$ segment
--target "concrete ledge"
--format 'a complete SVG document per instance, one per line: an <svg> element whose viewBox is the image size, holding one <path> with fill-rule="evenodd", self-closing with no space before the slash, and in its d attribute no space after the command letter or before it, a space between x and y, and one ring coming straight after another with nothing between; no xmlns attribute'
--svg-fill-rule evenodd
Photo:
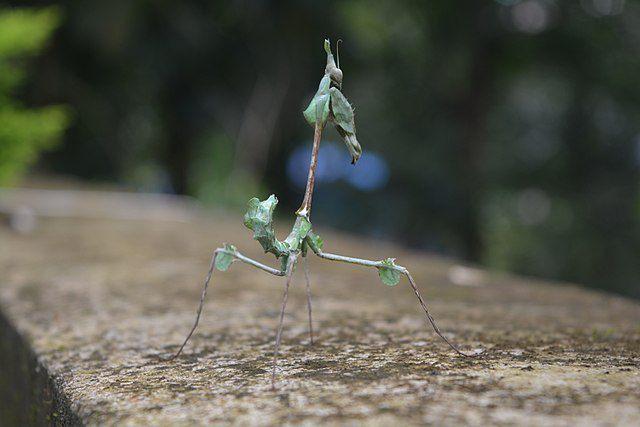
<svg viewBox="0 0 640 427"><path fill-rule="evenodd" d="M0 413L1 424L6 426L45 425L57 424L64 425L82 425L81 421L71 407L70 403L62 393L63 385L55 383L54 377L38 359L30 347L0 312L0 367Z"/></svg>
<svg viewBox="0 0 640 427"><path fill-rule="evenodd" d="M387 287L379 283L376 272L311 259L315 325L319 341L312 347L307 345L304 281L299 271L295 277L287 312L277 391L269 390L269 367L283 281L235 263L228 272L215 276L200 328L180 360L167 362L191 325L211 250L221 242L235 243L240 249L267 262L237 218L214 217L182 222L55 218L44 220L29 234L19 234L0 226L0 414L4 425L77 424L180 425L222 423L253 424L313 423L382 425L431 424L471 424L636 425L640 419L640 306L637 302L568 285L556 285L471 270L420 254L323 233L329 251L378 259L393 255L410 267L444 333L467 349L488 348L486 356L465 360L452 354L427 327L409 286Z"/></svg>

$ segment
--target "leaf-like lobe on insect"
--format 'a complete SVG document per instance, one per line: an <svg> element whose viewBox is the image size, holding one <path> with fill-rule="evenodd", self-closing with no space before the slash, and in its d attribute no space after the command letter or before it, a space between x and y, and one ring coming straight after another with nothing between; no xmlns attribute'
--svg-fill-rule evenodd
<svg viewBox="0 0 640 427"><path fill-rule="evenodd" d="M318 235L313 232L314 231L309 231L309 232L306 238L306 242L312 250L316 254L322 251L324 242L322 238Z"/></svg>
<svg viewBox="0 0 640 427"><path fill-rule="evenodd" d="M244 225L254 232L253 238L259 242L263 248L265 252L269 252L273 254L278 258L288 253L288 245L280 241L275 237L275 233L273 227L273 213L278 202L278 200L275 195L271 195L267 200L261 201L257 198L252 198L248 203L249 208L244 217Z"/></svg>
<svg viewBox="0 0 640 427"><path fill-rule="evenodd" d="M346 98L339 89L333 87L330 88L331 104L331 108L335 125L341 127L344 131L355 134L354 112L352 107Z"/></svg>
<svg viewBox="0 0 640 427"><path fill-rule="evenodd" d="M330 88L332 120L338 132L343 139L352 159L352 164L356 164L362 153L362 149L355 135L355 125L353 108L341 91L334 87Z"/></svg>
<svg viewBox="0 0 640 427"><path fill-rule="evenodd" d="M362 149L355 135L356 134L349 133L345 131L340 127L336 125L336 129L342 138L351 156L351 164L355 164L360 157L362 153Z"/></svg>
<svg viewBox="0 0 640 427"><path fill-rule="evenodd" d="M388 258L380 262L384 265L383 266L377 267L380 278L384 285L390 286L394 286L398 284L400 279L401 273L396 269L395 258Z"/></svg>
<svg viewBox="0 0 640 427"><path fill-rule="evenodd" d="M331 79L329 75L325 74L320 82L318 90L303 113L304 116L308 123L313 126L317 123L324 125L328 119L330 110L330 98L329 91L331 83Z"/></svg>
<svg viewBox="0 0 640 427"><path fill-rule="evenodd" d="M297 251L302 249L302 243L307 236L311 229L311 224L307 218L302 216L297 216L297 217L291 232L284 242L288 247L290 251Z"/></svg>
<svg viewBox="0 0 640 427"><path fill-rule="evenodd" d="M224 250L217 253L215 260L215 267L220 271L226 271L233 262L234 260L234 255L237 251L236 247L230 244L224 244Z"/></svg>

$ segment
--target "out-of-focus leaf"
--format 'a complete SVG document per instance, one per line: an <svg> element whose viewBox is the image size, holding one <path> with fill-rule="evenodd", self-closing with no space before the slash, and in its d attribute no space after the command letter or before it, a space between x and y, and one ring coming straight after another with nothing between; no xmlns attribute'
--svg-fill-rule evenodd
<svg viewBox="0 0 640 427"><path fill-rule="evenodd" d="M61 106L51 106L38 109L8 108L0 108L0 185L9 185L23 172L25 168L36 160L38 152L53 147L67 126L70 118L69 110Z"/></svg>
<svg viewBox="0 0 640 427"><path fill-rule="evenodd" d="M40 9L27 8L21 9L7 9L0 11L0 57L11 57L36 53L43 48L45 43L60 22L60 13L56 7L49 7Z"/></svg>
<svg viewBox="0 0 640 427"><path fill-rule="evenodd" d="M0 73L0 103L7 104L11 102L10 97L12 94L12 90L24 81L26 73L24 69L16 64L10 64L5 62L0 65L2 70Z"/></svg>
<svg viewBox="0 0 640 427"><path fill-rule="evenodd" d="M388 258L382 261L383 266L378 268L379 277L384 284L388 286L394 286L398 284L400 279L401 273L393 267L396 267L394 258Z"/></svg>
<svg viewBox="0 0 640 427"><path fill-rule="evenodd" d="M276 257L280 257L288 253L288 245L276 239L273 227L273 212L278 202L276 195L271 195L267 200L261 201L257 198L252 198L248 203L249 208L244 217L244 225L254 232L253 238L259 242L263 248L265 252L273 253Z"/></svg>
<svg viewBox="0 0 640 427"><path fill-rule="evenodd" d="M37 158L40 152L53 146L59 140L68 124L70 116L69 111L60 106L53 106L37 109L29 109L22 107L20 102L13 94L26 75L24 59L28 56L36 54L45 47L46 42L60 22L60 13L57 7L39 8L17 8L1 7L0 12L0 186L12 185Z"/></svg>
<svg viewBox="0 0 640 427"><path fill-rule="evenodd" d="M215 268L221 271L226 271L233 262L234 260L234 255L237 250L235 246L228 244L224 244L224 250L217 253L215 261Z"/></svg>

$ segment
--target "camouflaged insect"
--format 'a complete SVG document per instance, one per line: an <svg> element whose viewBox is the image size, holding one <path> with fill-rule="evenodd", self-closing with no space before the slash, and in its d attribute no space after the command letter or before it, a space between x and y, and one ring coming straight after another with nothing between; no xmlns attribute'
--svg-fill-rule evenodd
<svg viewBox="0 0 640 427"><path fill-rule="evenodd" d="M226 271L234 261L240 261L277 276L286 276L286 281L278 328L276 336L271 378L272 388L275 384L276 365L283 325L284 315L292 274L299 256L306 260L309 249L321 259L377 268L380 280L387 286L396 286L404 274L407 279L435 333L460 355L468 356L472 354L463 353L444 336L438 328L426 305L410 273L405 267L395 264L395 258L374 261L323 252L323 239L313 232L310 215L318 152L323 129L328 121L333 124L344 141L351 156L352 164L356 163L362 153L361 145L357 142L353 108L341 91L342 87L343 74L332 54L329 41L325 39L324 46L327 56L325 71L316 93L303 113L305 118L314 128L314 137L312 154L305 196L301 206L296 212L295 222L289 235L282 241L276 237L274 226L274 212L278 202L277 196L273 195L262 201L253 197L248 203L248 209L244 217L244 225L253 232L253 237L261 246L264 251L273 255L280 261L279 269L268 266L241 254L234 245L227 244L215 250L211 262L210 268L205 279L195 323L174 358L179 356L198 325L208 286L214 270ZM309 317L309 329L310 343L313 344L313 332L311 314L311 298L308 274L305 274L307 285L307 298Z"/></svg>

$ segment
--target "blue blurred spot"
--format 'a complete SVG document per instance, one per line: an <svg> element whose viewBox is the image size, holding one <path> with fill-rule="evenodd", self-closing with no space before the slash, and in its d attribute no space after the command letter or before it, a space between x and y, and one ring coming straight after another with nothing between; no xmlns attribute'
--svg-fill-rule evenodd
<svg viewBox="0 0 640 427"><path fill-rule="evenodd" d="M365 151L356 165L350 167L346 179L350 184L359 189L365 191L373 191L383 187L388 182L389 176L389 169L384 159L377 154L367 151Z"/></svg>
<svg viewBox="0 0 640 427"><path fill-rule="evenodd" d="M345 170L344 165L350 162L348 154L333 142L323 142L319 150L318 163L316 171L316 182L333 182L343 177ZM287 175L290 181L297 187L304 188L306 183L311 155L311 143L305 144L295 149L288 159L287 164Z"/></svg>
<svg viewBox="0 0 640 427"><path fill-rule="evenodd" d="M321 144L315 181L329 183L334 182L342 178L357 189L365 191L373 191L385 185L389 176L389 170L384 160L376 154L366 151L355 166L350 164L351 158L343 145L328 141ZM290 182L298 188L305 188L311 154L311 143L306 143L294 150L287 160L287 175Z"/></svg>
<svg viewBox="0 0 640 427"><path fill-rule="evenodd" d="M304 188L306 183L308 167L310 160L310 149L305 145L297 148L292 152L287 161L286 171L289 181L295 185L293 186Z"/></svg>
<svg viewBox="0 0 640 427"><path fill-rule="evenodd" d="M323 145L320 147L316 177L319 182L333 182L343 177L345 173L345 165L349 165L350 158L346 151L342 147L338 147L336 143L331 142ZM306 166L308 172L308 162Z"/></svg>

